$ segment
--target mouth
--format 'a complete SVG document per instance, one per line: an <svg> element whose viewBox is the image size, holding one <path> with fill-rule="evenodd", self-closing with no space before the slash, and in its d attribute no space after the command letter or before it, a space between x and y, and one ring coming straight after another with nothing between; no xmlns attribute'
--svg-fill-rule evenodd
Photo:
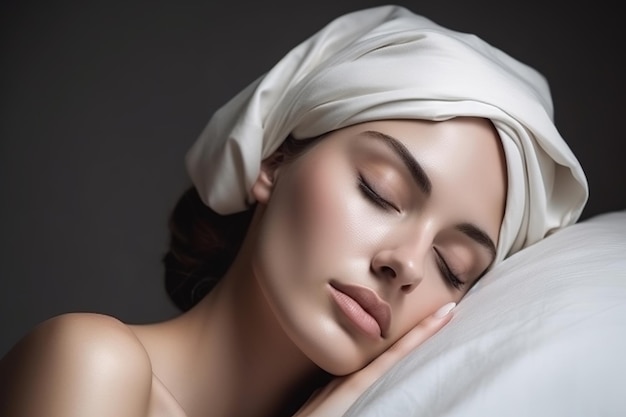
<svg viewBox="0 0 626 417"><path fill-rule="evenodd" d="M389 304L384 301L377 295L375 291L365 287L344 284L334 281L330 283L331 294L334 300L340 309L355 326L362 332L368 336L374 338L384 338L388 335L391 318L391 310Z"/></svg>

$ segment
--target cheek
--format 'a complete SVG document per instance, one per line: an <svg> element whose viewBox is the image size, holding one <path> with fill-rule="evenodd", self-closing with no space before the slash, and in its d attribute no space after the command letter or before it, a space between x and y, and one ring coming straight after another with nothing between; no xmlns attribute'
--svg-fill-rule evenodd
<svg viewBox="0 0 626 417"><path fill-rule="evenodd" d="M291 208L288 218L290 227L302 237L303 243L313 249L318 246L318 240L333 237L337 237L338 233L333 232L333 226L337 226L339 222L345 215L345 206L339 197L342 180L334 181L331 173L327 171L305 170L303 169L291 178L292 185L287 191L288 199L287 203ZM328 235L332 232L334 236Z"/></svg>
<svg viewBox="0 0 626 417"><path fill-rule="evenodd" d="M253 257L254 273L267 302L285 333L311 360L330 372L343 373L357 369L365 363L366 359L362 348L342 330L336 321L327 286L329 280L335 278L348 279L365 276L369 269L367 237L370 233L362 231L372 222L363 211L365 203L359 193L354 176L346 162L333 164L329 156L318 164L300 162L283 172L261 217Z"/></svg>
<svg viewBox="0 0 626 417"><path fill-rule="evenodd" d="M359 194L356 181L356 175L347 164L328 158L320 162L313 157L300 164L293 166L281 179L270 202L272 221L267 232L272 235L271 244L280 244L285 252L296 258L299 270L320 270L320 261L330 265L337 264L339 252L346 256L367 254L367 242L373 239L376 229L371 227L371 209Z"/></svg>
<svg viewBox="0 0 626 417"><path fill-rule="evenodd" d="M263 287L278 295L277 302L281 304L288 292L298 290L310 282L321 282L337 272L338 252L347 253L354 221L346 196L349 191L348 167L329 158L320 161L316 156L310 156L296 161L282 170L263 214L261 221L255 254L254 267Z"/></svg>
<svg viewBox="0 0 626 417"><path fill-rule="evenodd" d="M329 172L302 169L297 171L282 184L283 188L278 190L276 203L280 205L282 214L279 220L281 224L276 225L282 236L277 238L283 240L286 251L298 257L300 268L312 268L311 262L318 257L323 256L329 245L340 240L345 231L343 226L347 217L345 204L340 197L340 182L334 181Z"/></svg>

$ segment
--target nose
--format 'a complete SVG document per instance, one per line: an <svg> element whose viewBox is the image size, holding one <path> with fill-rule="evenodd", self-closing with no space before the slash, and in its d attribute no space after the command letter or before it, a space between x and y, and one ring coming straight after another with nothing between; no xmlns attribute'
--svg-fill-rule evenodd
<svg viewBox="0 0 626 417"><path fill-rule="evenodd" d="M404 246L381 250L373 257L371 267L375 275L379 278L387 280L392 284L400 288L401 291L408 294L414 290L421 282L423 278L426 253L416 245L402 245Z"/></svg>

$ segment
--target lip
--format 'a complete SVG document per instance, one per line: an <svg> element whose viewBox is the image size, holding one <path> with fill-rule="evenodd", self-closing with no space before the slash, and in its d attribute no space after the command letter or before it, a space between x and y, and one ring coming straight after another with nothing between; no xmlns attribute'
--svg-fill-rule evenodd
<svg viewBox="0 0 626 417"><path fill-rule="evenodd" d="M344 284L332 280L330 284L332 295L339 306L342 310L360 330L372 337L380 337L385 338L389 330L391 318L391 309L389 305L378 296L376 292L366 287Z"/></svg>

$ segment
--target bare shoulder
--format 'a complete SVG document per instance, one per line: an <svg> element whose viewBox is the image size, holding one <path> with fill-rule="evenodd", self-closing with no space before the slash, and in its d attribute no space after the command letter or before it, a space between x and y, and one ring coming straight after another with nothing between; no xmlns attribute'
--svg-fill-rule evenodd
<svg viewBox="0 0 626 417"><path fill-rule="evenodd" d="M58 316L41 323L13 347L0 361L0 415L13 417L30 416L111 416L146 416L150 395L152 375L150 360L143 346L127 325L110 316L88 313L72 313Z"/></svg>

